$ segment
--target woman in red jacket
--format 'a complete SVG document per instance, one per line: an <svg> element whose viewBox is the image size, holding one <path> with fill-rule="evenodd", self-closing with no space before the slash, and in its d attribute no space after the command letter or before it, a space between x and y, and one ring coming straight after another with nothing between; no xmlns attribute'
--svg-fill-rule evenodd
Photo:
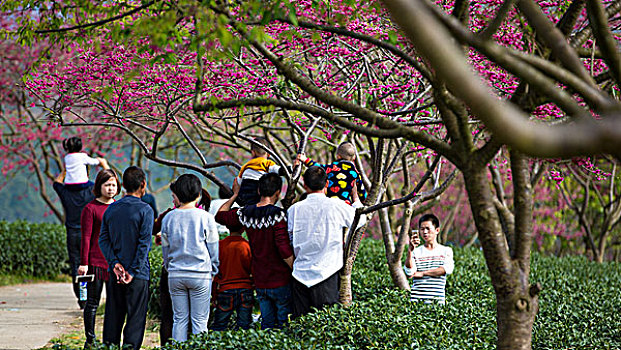
<svg viewBox="0 0 621 350"><path fill-rule="evenodd" d="M99 303L103 287L108 278L108 265L99 246L99 238L102 219L104 212L113 201L114 203L114 197L120 192L120 183L118 178L113 170L107 169L99 172L96 178L93 192L96 198L85 206L81 215L81 240L80 263L78 270L78 275L94 274L95 280L87 283L87 300L84 309L84 322L86 338L86 346L93 344L96 338L95 331L95 325L96 313Z"/></svg>

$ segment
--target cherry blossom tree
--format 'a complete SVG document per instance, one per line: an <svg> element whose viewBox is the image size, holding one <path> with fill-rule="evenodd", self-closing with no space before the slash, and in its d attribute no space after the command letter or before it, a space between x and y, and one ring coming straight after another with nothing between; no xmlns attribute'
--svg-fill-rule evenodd
<svg viewBox="0 0 621 350"><path fill-rule="evenodd" d="M158 1L81 6L65 1L50 7L45 2L8 1L3 8L14 13L31 11L22 25L22 41L31 42L36 35L90 49L79 60L129 52L136 66L125 69L128 58L113 60L109 69L123 71L66 84L72 77L54 66L29 88L45 95L44 82L60 70L59 81L51 86L55 94L69 94L62 109L54 109L55 119L63 125L74 125L81 114L70 116L65 108L75 104L95 110L101 121L84 123L92 126L117 128L129 134L148 156L163 163L195 169L217 183L218 179L208 174L212 166L235 164L207 162L196 140L223 147L242 147L258 129L272 141L271 154L282 166L304 149L311 138L330 147L344 138L353 139L368 156L370 195L363 212L377 211L394 280L396 262L400 259L414 206L444 191L452 177L448 176L423 192L424 179L432 179L442 156L461 172L473 218L497 298L498 349L529 349L541 286L529 284L531 246L533 242L533 186L542 175L541 164L527 156L562 158L606 153L619 156L618 85L621 70L615 31L620 2L576 1L569 3L520 1L440 2L386 0L382 3L359 1L308 1L240 2ZM160 142L173 146L175 138L199 159L198 166L159 156ZM406 214L393 252L386 207L403 204ZM429 167L416 185L407 173L420 146L429 156ZM345 287L362 231L350 233L346 242ZM495 175L494 164L500 151L506 154L511 196ZM387 180L401 168L403 182L399 191L388 190ZM77 65L90 74L98 62ZM344 287L344 302L352 297ZM294 180L300 169L292 169Z"/></svg>
<svg viewBox="0 0 621 350"><path fill-rule="evenodd" d="M579 159L575 161L568 161L556 166L555 174L558 181L557 185L562 199L572 213L572 221L578 223L576 228L577 234L583 238L585 244L594 260L603 262L609 244L619 237L616 228L621 217L621 199L618 192L617 167L617 161L608 157L598 157L594 159Z"/></svg>
<svg viewBox="0 0 621 350"><path fill-rule="evenodd" d="M27 48L19 45L14 38L6 38L0 42L0 119L3 125L0 140L0 156L2 163L0 170L4 179L0 186L5 186L15 175L23 176L27 173L34 174L35 182L29 184L51 210L42 216L53 215L60 221L64 221L64 214L51 189L52 183L62 167L62 157L64 153L59 143L67 136L57 124L49 120L47 111L38 107L23 83L23 77L32 70L37 59L43 56L51 56L59 54L56 50L52 50L44 42ZM86 151L105 153L119 144L110 133L99 129L94 133L89 133L83 128L73 129L71 135L81 137ZM5 30L15 30L16 22L4 16L0 20L0 26Z"/></svg>

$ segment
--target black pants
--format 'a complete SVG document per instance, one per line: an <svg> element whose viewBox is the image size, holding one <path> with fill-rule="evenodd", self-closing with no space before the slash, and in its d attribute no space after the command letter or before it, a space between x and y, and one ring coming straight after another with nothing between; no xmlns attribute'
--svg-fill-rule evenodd
<svg viewBox="0 0 621 350"><path fill-rule="evenodd" d="M72 278L72 284L74 293L81 307L83 307L85 303L79 301L79 283L76 283L75 279L80 262L81 234L81 229L66 228L67 236L66 241L69 260L70 270L70 274Z"/></svg>
<svg viewBox="0 0 621 350"><path fill-rule="evenodd" d="M87 282L87 300L84 309L84 323L86 339L86 344L93 344L96 338L95 330L96 312L99 305L101 295L105 282L97 279L92 282Z"/></svg>
<svg viewBox="0 0 621 350"><path fill-rule="evenodd" d="M123 345L130 345L135 349L140 349L143 339L145 330L149 296L148 285L150 281L135 279L129 284L119 284L114 273L111 273L106 286L107 301L106 302L103 333L103 340L104 344L120 345L121 332L123 332Z"/></svg>
<svg viewBox="0 0 621 350"><path fill-rule="evenodd" d="M310 288L293 278L293 288L292 292L293 296L293 319L311 312L311 306L320 309L325 306L335 304L339 302L339 272L337 272L325 280L311 287Z"/></svg>
<svg viewBox="0 0 621 350"><path fill-rule="evenodd" d="M161 310L160 321L160 342L162 346L170 342L172 338L173 314L172 303L168 285L168 273L166 269L162 266L160 281L160 306Z"/></svg>

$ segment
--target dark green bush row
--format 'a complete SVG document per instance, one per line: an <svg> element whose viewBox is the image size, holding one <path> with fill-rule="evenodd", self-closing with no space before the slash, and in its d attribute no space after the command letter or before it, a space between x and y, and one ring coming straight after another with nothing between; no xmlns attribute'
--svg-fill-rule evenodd
<svg viewBox="0 0 621 350"><path fill-rule="evenodd" d="M0 221L0 272L5 273L30 275L40 277L54 277L68 270L66 243L66 232L64 226L58 224L42 223L37 224L24 221L18 221L12 222Z"/></svg>
<svg viewBox="0 0 621 350"><path fill-rule="evenodd" d="M150 318L159 318L160 312L160 304L159 300L160 296L160 291L159 291L161 271L162 261L162 254L161 247L154 244L152 244L152 248L149 254L150 268L150 278L149 287L150 291L149 300L148 313Z"/></svg>
<svg viewBox="0 0 621 350"><path fill-rule="evenodd" d="M354 303L350 308L335 307L303 317L292 322L287 330L267 332L255 328L248 331L210 332L183 343L170 345L167 349L485 349L494 348L496 342L495 299L482 253L475 249L455 249L456 270L447 280L447 306L431 305L409 302L408 292L398 290L393 287L388 275L381 241L364 240L354 271ZM581 257L557 258L534 255L531 281L541 283L544 288L540 295L540 309L534 326L533 349L621 349L621 318L617 315L621 307L621 265L592 263ZM161 258L158 248L152 251L151 315L158 313L157 292Z"/></svg>
<svg viewBox="0 0 621 350"><path fill-rule="evenodd" d="M244 332L210 332L182 344L174 344L168 349L267 349L487 349L495 347L496 340L495 299L482 252L475 249L455 249L456 267L454 274L448 277L446 306L411 303L407 292L397 290L393 287L387 272L382 243L365 239L354 270L354 303L350 308L334 307L293 321L288 330L281 332L267 332L256 329ZM621 266L617 264L597 264L578 257L561 259L536 255L533 258L532 281L541 283L544 289L541 293L540 308L534 329L533 349L621 349L621 318L617 315L621 307Z"/></svg>

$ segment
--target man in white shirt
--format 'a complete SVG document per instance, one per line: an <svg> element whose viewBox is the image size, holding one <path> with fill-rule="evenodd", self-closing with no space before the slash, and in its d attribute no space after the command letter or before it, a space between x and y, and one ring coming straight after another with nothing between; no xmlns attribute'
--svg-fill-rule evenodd
<svg viewBox="0 0 621 350"><path fill-rule="evenodd" d="M308 313L312 307L320 308L337 303L339 299L339 272L343 266L344 229L349 229L353 223L355 215L355 208L363 206L358 198L356 186L353 187L353 198L357 200L351 206L339 199L326 197L325 192L328 185L326 172L320 167L312 166L303 175L304 187L308 195L306 199L296 203L288 209L288 230L291 235L295 258L293 266L293 283L292 287L293 297L293 317L297 317ZM358 224L358 228L364 225L366 218L362 215Z"/></svg>

